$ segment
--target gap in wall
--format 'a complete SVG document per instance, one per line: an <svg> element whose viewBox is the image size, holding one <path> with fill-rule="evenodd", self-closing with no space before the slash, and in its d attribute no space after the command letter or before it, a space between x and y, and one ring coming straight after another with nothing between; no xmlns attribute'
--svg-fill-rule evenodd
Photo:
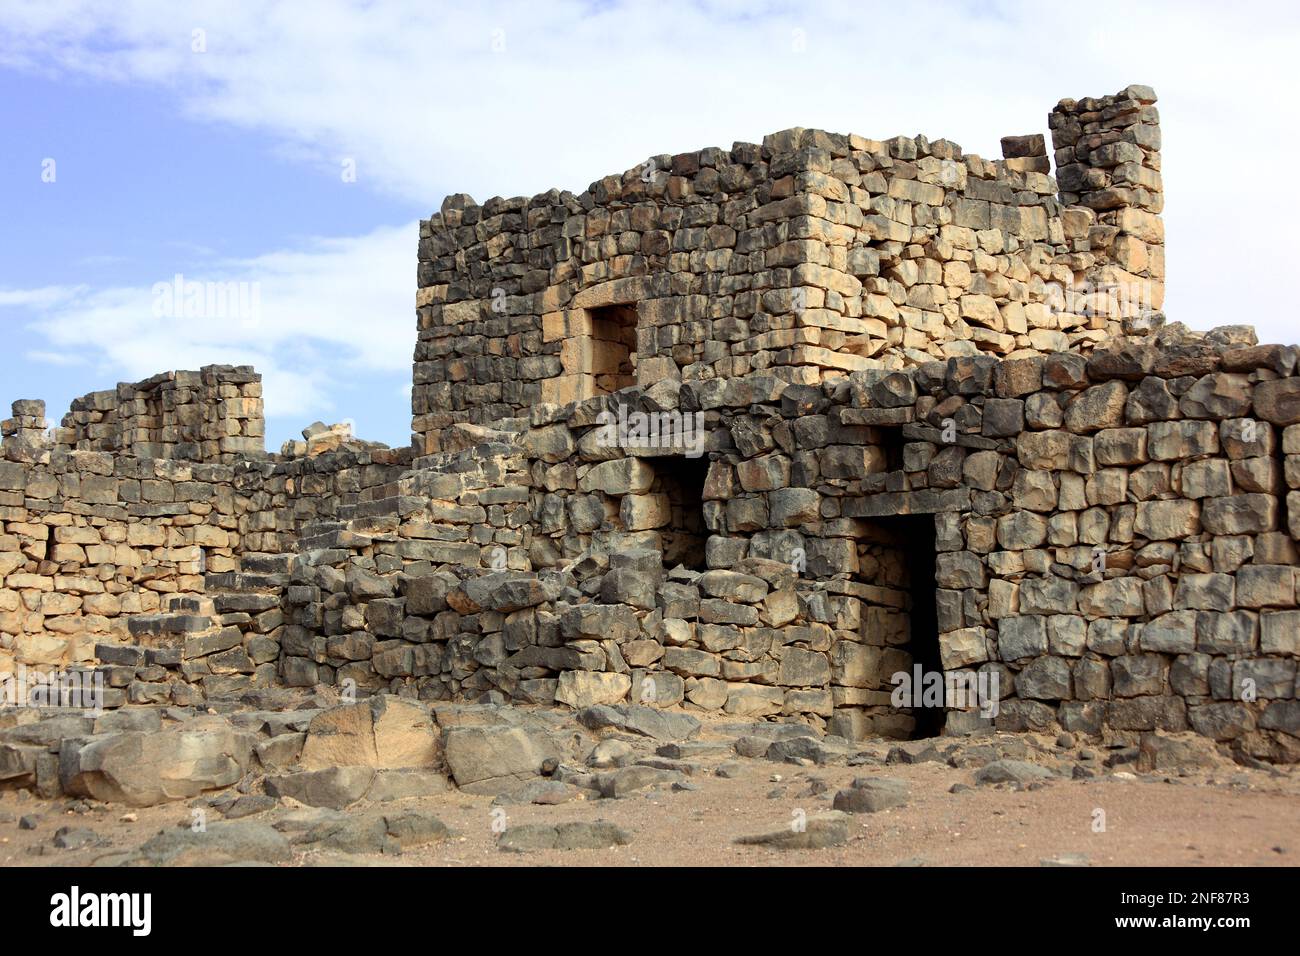
<svg viewBox="0 0 1300 956"><path fill-rule="evenodd" d="M898 585L906 590L907 641L898 648L911 655L913 667L919 664L924 674L943 673L940 655L935 585L936 537L934 516L930 514L893 516L871 519L869 525L895 551L902 563L903 575ZM915 726L909 736L912 740L942 735L946 719L946 708L941 707L915 707L908 711L915 721ZM885 690L893 690L893 684L887 684Z"/></svg>

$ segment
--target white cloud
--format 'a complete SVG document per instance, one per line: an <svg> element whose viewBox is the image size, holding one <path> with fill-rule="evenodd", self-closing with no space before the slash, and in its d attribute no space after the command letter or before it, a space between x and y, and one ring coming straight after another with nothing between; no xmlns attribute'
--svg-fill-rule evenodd
<svg viewBox="0 0 1300 956"><path fill-rule="evenodd" d="M36 350L29 350L23 354L27 360L32 362L64 367L79 366L89 364L89 360L84 355Z"/></svg>
<svg viewBox="0 0 1300 956"><path fill-rule="evenodd" d="M1110 94L1133 82L1151 84L1160 95L1165 147L1170 318L1203 328L1230 322L1255 322L1266 339L1297 339L1295 323L1279 311L1276 288L1291 271L1286 227L1300 216L1300 196L1271 171L1300 148L1300 131L1276 111L1277 96L1291 87L1300 11L1285 3L1214 4L1095 2L1082 14L1071 4L990 3L871 4L630 3L599 5L573 0L457 5L327 2L249 6L203 3L12 0L0 16L0 65L156 85L175 91L188 115L263 132L324 175L337 176L341 158L356 158L359 184L435 207L447 192L529 194L554 186L580 191L597 177L637 166L649 155L749 140L794 124L881 137L918 132L954 139L970 151L995 156L1000 135L1046 130L1046 113L1059 97ZM190 52L193 29L206 30L206 53Z"/></svg>
<svg viewBox="0 0 1300 956"><path fill-rule="evenodd" d="M0 290L0 306L19 307L32 316L31 331L47 339L52 348L29 351L31 360L67 365L95 361L131 379L142 379L164 369L195 368L205 364L253 364L263 375L267 414L289 416L335 408L330 382L346 380L351 373L391 373L397 381L408 380L415 330L413 286L417 223L384 228L356 238L307 240L301 248L275 251L254 258L215 263L211 272L183 274L184 287L200 282L201 314L186 314L184 300L170 303L161 293L175 284L175 276L160 276L150 285L93 289L83 287ZM228 291L228 282L244 285L243 308L216 295ZM225 311L206 315L209 301Z"/></svg>
<svg viewBox="0 0 1300 956"><path fill-rule="evenodd" d="M71 300L84 291L84 287L48 286L34 289L0 289L0 307L47 309Z"/></svg>

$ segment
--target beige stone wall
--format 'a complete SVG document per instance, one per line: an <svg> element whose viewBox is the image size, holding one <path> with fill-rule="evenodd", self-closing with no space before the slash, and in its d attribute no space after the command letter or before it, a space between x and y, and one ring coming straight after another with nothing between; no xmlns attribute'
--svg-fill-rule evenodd
<svg viewBox="0 0 1300 956"><path fill-rule="evenodd" d="M364 492L392 481L411 463L407 452L347 445L315 457L286 460L264 458L223 465L27 445L9 445L10 458L0 458L0 674L14 664L60 666L93 660L95 644L128 642L131 618L168 611L170 598L205 594L207 574L238 571L245 555L289 552L312 522L333 520L345 505L359 500Z"/></svg>

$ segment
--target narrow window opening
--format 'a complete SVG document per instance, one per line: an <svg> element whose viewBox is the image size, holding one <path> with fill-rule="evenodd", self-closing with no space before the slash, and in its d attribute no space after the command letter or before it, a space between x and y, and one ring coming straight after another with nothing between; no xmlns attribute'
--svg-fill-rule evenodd
<svg viewBox="0 0 1300 956"><path fill-rule="evenodd" d="M705 547L707 535L703 512L703 492L709 466L709 457L664 456L643 459L654 467L656 475L651 493L661 495L666 499L668 519L659 529L663 547L663 562L666 569L681 565L690 570L706 570Z"/></svg>
<svg viewBox="0 0 1300 956"><path fill-rule="evenodd" d="M609 394L636 383L637 312L633 305L612 305L590 310L590 372L593 381L594 395Z"/></svg>

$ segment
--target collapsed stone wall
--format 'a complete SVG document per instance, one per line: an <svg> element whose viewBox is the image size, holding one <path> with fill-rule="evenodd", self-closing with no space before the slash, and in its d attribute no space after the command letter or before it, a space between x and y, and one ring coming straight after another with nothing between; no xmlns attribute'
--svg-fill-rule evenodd
<svg viewBox="0 0 1300 956"><path fill-rule="evenodd" d="M986 161L947 141L905 136L884 141L794 128L752 143L656 158L621 175L605 177L580 195L554 190L532 198L493 199L479 207L468 195L451 196L420 230L417 304L419 328L412 399L414 446L423 453L441 450L444 429L465 420L482 423L523 415L537 402L562 403L604 392L620 368L644 386L669 377L691 382L770 369L781 379L806 385L869 367L895 368L950 356L1086 349L1114 334L1144 332L1159 324L1163 287L1158 118L1150 88L1135 86L1104 100L1062 101L1050 118L1057 160L1066 179L1058 193L1042 135L1004 138L1005 159ZM634 333L635 351L618 343Z"/></svg>
<svg viewBox="0 0 1300 956"><path fill-rule="evenodd" d="M136 383L120 383L116 389L92 392L73 401L52 439L69 450L110 452L139 458L171 459L230 464L240 459L264 454L264 423L261 378L250 366L210 366L197 371L168 371Z"/></svg>

